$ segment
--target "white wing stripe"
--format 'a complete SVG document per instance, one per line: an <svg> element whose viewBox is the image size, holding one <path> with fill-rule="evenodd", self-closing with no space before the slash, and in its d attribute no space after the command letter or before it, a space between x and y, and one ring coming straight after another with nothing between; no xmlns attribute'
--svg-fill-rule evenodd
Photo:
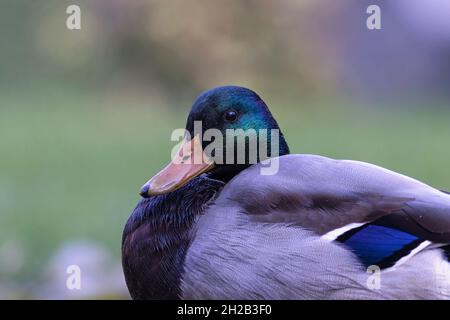
<svg viewBox="0 0 450 320"><path fill-rule="evenodd" d="M340 228L330 231L322 236L321 238L328 241L332 241L336 240L339 236L351 230L359 227L367 223L352 223L350 224L349 224Z"/></svg>

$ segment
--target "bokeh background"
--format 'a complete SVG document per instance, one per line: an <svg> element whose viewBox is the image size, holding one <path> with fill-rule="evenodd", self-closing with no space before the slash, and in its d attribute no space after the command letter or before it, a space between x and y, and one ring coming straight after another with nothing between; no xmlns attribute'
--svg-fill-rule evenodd
<svg viewBox="0 0 450 320"><path fill-rule="evenodd" d="M139 198L137 192L140 186L170 159L172 129L184 127L186 115L195 97L202 91L218 85L231 84L246 86L260 93L278 120L294 153L315 153L338 158L348 158L371 162L420 179L438 188L450 190L450 2L446 0L397 0L393 1L335 0L257 0L237 1L215 0L124 1L79 0L4 0L0 5L0 299L128 298L120 266L121 231L126 220ZM74 264L82 268L82 290L66 290L66 267ZM368 30L366 9L370 3L381 6L382 30ZM72 3L81 7L82 30L68 30L66 9Z"/></svg>

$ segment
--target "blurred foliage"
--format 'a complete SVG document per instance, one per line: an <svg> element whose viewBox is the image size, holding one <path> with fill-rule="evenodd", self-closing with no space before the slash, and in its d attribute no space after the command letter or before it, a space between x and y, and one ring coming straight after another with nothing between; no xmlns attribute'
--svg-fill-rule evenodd
<svg viewBox="0 0 450 320"><path fill-rule="evenodd" d="M291 1L275 2L267 0L233 1L178 0L166 1L116 1L85 0L75 1L82 8L82 31L70 31L65 28L65 7L75 2L52 0L37 2L19 0L1 4L0 16L3 38L8 44L0 54L2 61L9 62L0 76L3 84L11 84L11 80L18 80L21 84L26 83L61 81L84 88L99 88L117 89L136 88L173 98L199 92L210 86L231 83L260 88L266 92L276 93L283 89L284 95L290 91L296 94L310 94L315 91L324 91L335 77L333 67L318 54L322 48L316 34L310 26L315 20L314 12L320 10L310 1ZM322 16L334 10L336 6L331 3L320 11Z"/></svg>
<svg viewBox="0 0 450 320"><path fill-rule="evenodd" d="M372 32L365 27L367 0L320 1L268 0L229 1L223 0L167 0L111 0L51 0L41 1L17 0L0 3L0 34L4 43L0 55L3 66L0 76L0 86L34 86L45 83L62 83L85 90L127 91L151 93L154 99L175 100L189 97L212 86L237 83L267 94L295 98L310 98L348 94L350 98L367 98L381 100L385 95L412 101L423 98L448 99L450 40L450 24L440 10L450 10L450 6L443 7L442 0L431 0L425 4L419 0L390 2L385 0L378 1L383 8L383 30ZM74 2L82 8L82 30L75 31L65 28L66 7ZM437 23L414 23L414 17L425 19L419 15L423 11L424 17Z"/></svg>

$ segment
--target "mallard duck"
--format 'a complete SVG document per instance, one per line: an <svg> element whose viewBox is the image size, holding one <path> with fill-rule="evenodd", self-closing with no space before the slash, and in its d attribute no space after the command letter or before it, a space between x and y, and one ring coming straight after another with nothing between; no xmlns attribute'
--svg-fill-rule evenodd
<svg viewBox="0 0 450 320"><path fill-rule="evenodd" d="M336 160L321 156L289 154L289 148L281 131L275 150L269 140L258 138L268 148L267 157L258 157L252 164L247 153L244 161L217 163L205 154L198 163L190 162L196 149L206 150L209 141L201 141L194 129L196 120L202 122L202 132L214 128L225 134L228 129L278 130L279 126L263 100L252 90L235 86L224 86L207 91L199 96L193 105L187 120L186 134L182 147L188 147L175 154L170 164L146 183L140 190L142 197L126 223L122 243L122 261L126 282L132 298L137 299L437 299L450 298L450 195L411 178L368 163L344 160ZM270 159L279 161L275 174L261 174ZM232 146L224 142L222 151L225 156Z"/></svg>

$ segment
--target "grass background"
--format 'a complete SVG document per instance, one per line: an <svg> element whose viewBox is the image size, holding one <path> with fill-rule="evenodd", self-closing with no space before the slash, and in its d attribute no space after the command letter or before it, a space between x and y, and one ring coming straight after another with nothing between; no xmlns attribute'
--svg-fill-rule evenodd
<svg viewBox="0 0 450 320"><path fill-rule="evenodd" d="M0 242L15 238L24 245L26 256L24 267L15 273L16 281L24 282L38 275L53 252L62 242L73 239L92 239L107 246L119 260L122 227L139 198L137 192L140 186L169 160L171 148L175 145L169 140L172 130L183 126L191 101L182 101L182 111L172 106L151 104L144 97L134 98L95 95L61 89L41 92L29 91L22 94L3 93L4 104L0 109L0 166L1 170L0 191ZM450 112L436 106L424 108L361 108L331 101L289 102L269 98L266 100L284 132L293 153L308 153L367 161L414 177L439 188L450 189L450 135Z"/></svg>

